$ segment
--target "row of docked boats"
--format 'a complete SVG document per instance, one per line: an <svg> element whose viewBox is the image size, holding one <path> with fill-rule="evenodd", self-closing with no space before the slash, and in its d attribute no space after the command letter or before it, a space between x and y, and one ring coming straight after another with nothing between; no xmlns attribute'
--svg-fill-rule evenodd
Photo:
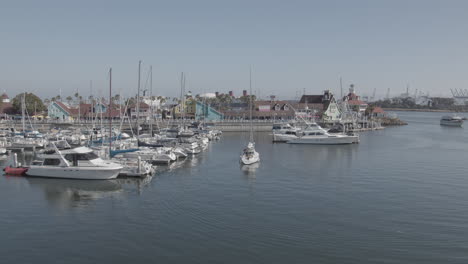
<svg viewBox="0 0 468 264"><path fill-rule="evenodd" d="M221 132L202 127L192 128L181 128L175 127L157 134L136 136L130 136L114 131L108 131L112 137L101 137L99 141L94 136L100 133L95 130L87 140L80 139L79 145L72 139L80 136L80 134L65 138L55 137L56 140L47 140L43 148L36 154L36 159L29 166L21 166L16 160L16 155L5 169L6 174L25 174L29 176L77 179L94 179L98 180L113 179L119 176L142 176L153 174L156 165L167 164L197 154L207 149L210 141L219 139ZM54 136L48 134L49 138Z"/></svg>
<svg viewBox="0 0 468 264"><path fill-rule="evenodd" d="M285 123L279 123L273 125L273 142L283 142L291 144L306 144L327 145L331 145L350 144L359 143L359 135L354 133L336 132L332 132L331 130L327 130L323 128L315 122L304 122L305 127L298 127L293 124Z"/></svg>

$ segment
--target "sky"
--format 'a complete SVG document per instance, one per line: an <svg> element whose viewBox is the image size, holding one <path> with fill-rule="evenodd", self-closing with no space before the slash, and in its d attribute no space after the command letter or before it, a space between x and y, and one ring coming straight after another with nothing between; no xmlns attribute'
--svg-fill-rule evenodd
<svg viewBox="0 0 468 264"><path fill-rule="evenodd" d="M340 76L345 90L353 83L359 95L371 95L375 88L377 97L384 97L390 88L390 96L405 92L408 85L411 93L417 90L435 96L451 96L450 88L468 89L468 1L401 0L305 1L250 0L134 1L46 1L1 0L0 13L0 91L6 91L11 97L23 91L32 92L45 99L60 94L64 97L78 92L86 98L91 92L96 96L108 96L108 71L111 66L113 73L112 83L113 91L123 96L133 96L137 93L138 61L142 61L142 88L150 88L146 82L150 64L153 68L153 94L175 97L180 95L180 72L186 73L186 89L195 94L218 91L224 93L232 90L237 95L249 87L249 68L252 67L252 89L257 96L264 97L275 94L278 98L293 99L303 94L319 94L328 89L340 96Z"/></svg>

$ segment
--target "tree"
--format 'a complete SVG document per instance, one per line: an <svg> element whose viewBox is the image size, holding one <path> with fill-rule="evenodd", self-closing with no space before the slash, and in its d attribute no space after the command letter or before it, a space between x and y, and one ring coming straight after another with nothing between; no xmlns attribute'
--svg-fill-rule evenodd
<svg viewBox="0 0 468 264"><path fill-rule="evenodd" d="M375 106L373 105L368 105L368 106L365 111L365 116L369 116L368 117L372 116L373 112L375 108Z"/></svg>
<svg viewBox="0 0 468 264"><path fill-rule="evenodd" d="M58 95L55 97L57 101L60 101L61 100L61 96L59 95Z"/></svg>
<svg viewBox="0 0 468 264"><path fill-rule="evenodd" d="M32 115L35 111L40 112L45 111L46 109L45 105L39 97L32 93L26 93L25 96L25 107L26 109L28 114ZM14 97L12 101L13 110L17 113L21 113L21 103L23 95L23 93L21 93Z"/></svg>
<svg viewBox="0 0 468 264"><path fill-rule="evenodd" d="M71 96L69 96L67 97L66 98L66 99L68 103L69 105L70 103L73 99Z"/></svg>
<svg viewBox="0 0 468 264"><path fill-rule="evenodd" d="M247 96L241 96L240 99L243 103L247 103L248 104L250 99L249 98L248 94ZM252 103L256 101L256 96L254 95L252 95Z"/></svg>

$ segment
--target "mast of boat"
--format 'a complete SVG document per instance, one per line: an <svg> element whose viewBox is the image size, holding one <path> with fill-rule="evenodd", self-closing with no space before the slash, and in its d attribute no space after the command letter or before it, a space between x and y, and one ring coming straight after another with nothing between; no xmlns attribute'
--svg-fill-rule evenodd
<svg viewBox="0 0 468 264"><path fill-rule="evenodd" d="M22 117L22 123L23 135L25 132L25 98L26 92L24 92L21 100Z"/></svg>
<svg viewBox="0 0 468 264"><path fill-rule="evenodd" d="M136 127L137 131L137 137L138 139L140 134L139 130L139 126L140 106L139 100L140 102L140 88L141 70L141 60L139 61L138 72L138 80L137 97L136 103L137 117Z"/></svg>
<svg viewBox="0 0 468 264"><path fill-rule="evenodd" d="M185 127L185 100L184 95L185 77L184 72L181 72L181 107L182 125L182 129L186 128Z"/></svg>
<svg viewBox="0 0 468 264"><path fill-rule="evenodd" d="M109 106L108 110L109 128L109 156L110 154L110 153L112 145L112 118L111 114L112 108L112 68L110 68L109 71Z"/></svg>
<svg viewBox="0 0 468 264"><path fill-rule="evenodd" d="M249 106L250 112L249 110L250 128L250 142L254 143L253 138L253 129L252 112L252 67L250 67L249 76L249 86L250 90L249 99Z"/></svg>
<svg viewBox="0 0 468 264"><path fill-rule="evenodd" d="M23 92L23 96L21 98L21 122L23 125L23 134L24 134L26 126L25 122L24 113L24 107L25 101L24 103L25 99L24 99L26 96L26 92Z"/></svg>
<svg viewBox="0 0 468 264"><path fill-rule="evenodd" d="M154 118L153 111L153 101L152 84L152 80L153 82L152 75L152 64L150 67L150 103L151 101L150 108L150 116L150 132L151 138L153 135L153 116Z"/></svg>

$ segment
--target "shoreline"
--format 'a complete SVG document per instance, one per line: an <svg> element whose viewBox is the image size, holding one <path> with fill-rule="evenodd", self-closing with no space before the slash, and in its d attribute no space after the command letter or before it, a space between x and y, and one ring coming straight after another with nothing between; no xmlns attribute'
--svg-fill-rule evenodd
<svg viewBox="0 0 468 264"><path fill-rule="evenodd" d="M381 108L385 111L399 111L416 112L438 112L443 113L448 112L446 113L453 112L464 112L464 113L468 112L468 111L456 111L452 110L436 109L415 109L397 108Z"/></svg>

